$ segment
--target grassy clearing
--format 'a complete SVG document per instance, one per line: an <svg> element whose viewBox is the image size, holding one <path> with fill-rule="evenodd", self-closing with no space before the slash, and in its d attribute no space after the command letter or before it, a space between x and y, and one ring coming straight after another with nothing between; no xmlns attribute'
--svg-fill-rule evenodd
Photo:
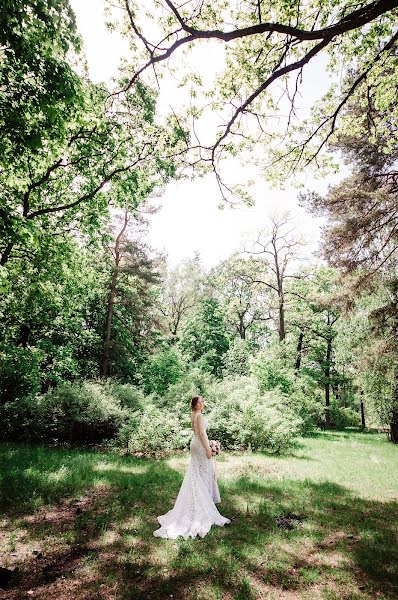
<svg viewBox="0 0 398 600"><path fill-rule="evenodd" d="M0 594L0 598L81 599L114 598L120 600L148 598L247 600L260 598L309 599L396 599L398 595L398 477L398 448L388 444L382 435L353 432L326 432L300 441L291 456L273 457L262 453L224 454L218 460L222 501L220 512L234 520L226 528L215 528L202 540L159 540L151 535L157 527L156 516L172 507L186 467L187 455L159 461L84 450L66 450L6 444L0 445L1 509L4 516L0 521L0 565L17 566L11 587ZM280 529L275 519L290 512L302 517L291 530Z"/></svg>

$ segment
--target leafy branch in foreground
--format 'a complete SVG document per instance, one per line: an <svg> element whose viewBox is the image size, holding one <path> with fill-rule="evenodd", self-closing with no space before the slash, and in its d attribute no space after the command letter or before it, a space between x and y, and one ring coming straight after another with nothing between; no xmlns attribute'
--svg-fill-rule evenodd
<svg viewBox="0 0 398 600"><path fill-rule="evenodd" d="M165 68L173 68L172 58L180 58L178 75L189 94L186 118L197 144L190 146L192 163L203 162L213 170L225 199L232 190L221 178L221 159L244 150L251 151L258 145L265 148L266 160L259 163L271 178L279 168L283 175L297 173L306 166L321 163L321 152L333 138L339 126L340 113L350 98L362 95L365 83L373 78L378 81L380 63L392 63L397 45L397 1L388 0L356 3L354 10L350 2L327 2L316 0L303 5L295 2L280 3L276 6L267 0L233 6L220 0L187 1L178 5L170 0L161 0L150 4L131 0L120 0L119 6L125 13L125 26L130 32L135 54L124 92L136 85L146 73L154 73L160 87ZM313 114L304 125L301 114L300 97L304 68L326 51L329 55L329 66L332 72L346 71L354 64L357 68L357 78L348 84L345 77L342 84L335 85L336 77L325 99L315 103ZM211 69L205 45L201 46L203 65L202 73L181 61L182 49L190 50L199 42L220 42L223 70L211 77L207 86L203 80ZM204 115L217 112L222 122L211 143L204 142L205 136L200 130L200 122ZM152 32L156 31L157 41L151 42ZM386 81L383 94L390 84Z"/></svg>

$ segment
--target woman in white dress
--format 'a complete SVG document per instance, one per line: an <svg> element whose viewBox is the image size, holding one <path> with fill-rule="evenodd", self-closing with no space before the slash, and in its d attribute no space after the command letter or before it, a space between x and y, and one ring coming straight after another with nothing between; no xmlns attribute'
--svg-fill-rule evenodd
<svg viewBox="0 0 398 600"><path fill-rule="evenodd" d="M208 425L207 420L202 413L205 402L201 396L193 396L191 403L192 413L191 422L194 433L190 444L190 458L184 478L173 508L165 514L156 518L162 527L153 532L153 536L174 539L180 535L186 539L190 537L194 538L198 535L203 538L208 532L213 524L221 526L230 523L229 519L220 514L215 504L221 501L216 477L215 462L212 455L206 430Z"/></svg>

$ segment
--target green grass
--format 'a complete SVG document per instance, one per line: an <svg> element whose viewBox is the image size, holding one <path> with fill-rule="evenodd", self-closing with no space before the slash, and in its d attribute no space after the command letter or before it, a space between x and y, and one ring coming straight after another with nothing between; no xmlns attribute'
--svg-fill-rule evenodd
<svg viewBox="0 0 398 600"><path fill-rule="evenodd" d="M350 599L398 599L398 448L388 443L383 435L350 431L321 433L299 441L297 448L289 456L275 457L265 453L225 454L218 457L219 483L222 500L220 511L233 522L224 528L214 527L203 540L165 540L152 537L157 526L156 516L171 508L179 489L188 459L186 454L159 461L84 450L67 450L25 445L0 444L0 511L5 515L0 521L0 565L18 565L13 585L3 598L20 598L28 590L33 590L32 598L113 598L123 600L147 598L246 600L261 598ZM275 520L288 512L297 513L303 518L291 531L278 528ZM42 551L42 558L33 557L32 550Z"/></svg>

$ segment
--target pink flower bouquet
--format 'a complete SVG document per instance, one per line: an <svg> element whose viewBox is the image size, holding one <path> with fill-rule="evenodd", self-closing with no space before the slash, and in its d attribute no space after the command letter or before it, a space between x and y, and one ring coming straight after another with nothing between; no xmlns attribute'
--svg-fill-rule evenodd
<svg viewBox="0 0 398 600"><path fill-rule="evenodd" d="M213 456L219 455L221 451L221 445L219 441L217 440L210 440L209 443L211 449L212 455Z"/></svg>

